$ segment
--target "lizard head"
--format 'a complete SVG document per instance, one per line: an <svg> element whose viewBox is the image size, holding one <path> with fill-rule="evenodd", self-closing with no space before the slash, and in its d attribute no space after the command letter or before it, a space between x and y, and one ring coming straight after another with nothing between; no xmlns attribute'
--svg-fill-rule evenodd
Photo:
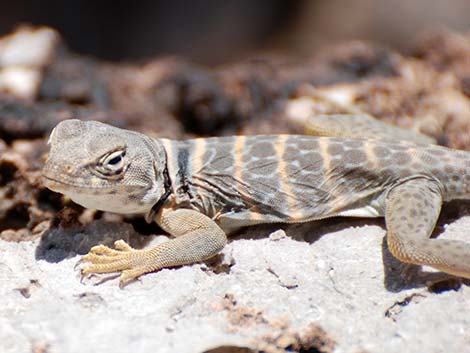
<svg viewBox="0 0 470 353"><path fill-rule="evenodd" d="M164 173L166 162L166 154L160 143L156 140L139 133L121 129L102 123L94 121L83 121L72 119L60 122L51 133L49 140L50 151L42 173L45 186L54 191L59 192L69 197L75 202L85 207L119 213L148 213L152 207L165 193Z"/></svg>

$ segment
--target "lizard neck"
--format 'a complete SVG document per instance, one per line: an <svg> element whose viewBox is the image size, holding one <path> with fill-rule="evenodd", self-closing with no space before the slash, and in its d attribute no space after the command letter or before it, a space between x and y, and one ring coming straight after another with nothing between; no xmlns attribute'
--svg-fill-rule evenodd
<svg viewBox="0 0 470 353"><path fill-rule="evenodd" d="M156 201L150 209L145 216L145 220L149 223L153 222L156 214L158 213L161 208L168 200L172 193L171 182L168 166L168 158L166 149L164 145L160 139L151 138L152 142L157 148L155 155L155 159L153 163L154 171L154 175L156 179L161 186L162 190L161 195Z"/></svg>
<svg viewBox="0 0 470 353"><path fill-rule="evenodd" d="M145 218L148 223L151 223L154 219L155 216L171 195L171 183L168 170L168 164L166 161L162 172L164 192L160 199L154 204Z"/></svg>
<svg viewBox="0 0 470 353"><path fill-rule="evenodd" d="M161 139L160 142L163 146L166 153L166 163L169 189L169 193L166 200L167 202L171 202L175 207L189 204L190 198L188 182L189 172L188 168L189 168L190 147L188 141L178 141L165 139Z"/></svg>

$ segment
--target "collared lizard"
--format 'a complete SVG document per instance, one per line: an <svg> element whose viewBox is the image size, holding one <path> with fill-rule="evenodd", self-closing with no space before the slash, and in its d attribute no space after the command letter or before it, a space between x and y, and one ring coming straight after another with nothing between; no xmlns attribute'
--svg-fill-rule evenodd
<svg viewBox="0 0 470 353"><path fill-rule="evenodd" d="M149 249L133 249L123 241L116 241L114 249L101 245L93 247L82 259L91 264L82 270L84 274L120 272L120 285L124 284L146 273L169 267L194 263L213 257L225 246L228 234L241 227L265 223L299 223L337 216L370 217L385 217L388 247L394 256L404 262L431 266L449 274L470 278L470 244L461 241L430 238L444 201L470 198L470 153L433 145L401 141L389 141L371 138L318 137L297 135L257 136L238 136L184 140L154 139L143 134L117 128L95 121L66 120L58 124L49 137L50 152L43 171L45 185L52 190L65 194L78 204L95 209L127 214L145 214L148 222L153 221L175 238Z"/></svg>

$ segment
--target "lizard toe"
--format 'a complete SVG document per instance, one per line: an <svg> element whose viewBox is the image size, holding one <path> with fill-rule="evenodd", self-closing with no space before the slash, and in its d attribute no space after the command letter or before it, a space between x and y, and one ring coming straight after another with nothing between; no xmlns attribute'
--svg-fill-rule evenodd
<svg viewBox="0 0 470 353"><path fill-rule="evenodd" d="M116 255L122 253L118 250L116 250L108 247L104 245L100 244L101 245L94 246L91 248L88 254L105 255Z"/></svg>
<svg viewBox="0 0 470 353"><path fill-rule="evenodd" d="M99 255L90 252L82 257L82 258L79 262L80 264L84 262L87 262L95 264L102 264L111 263L116 261L120 254L108 255Z"/></svg>
<svg viewBox="0 0 470 353"><path fill-rule="evenodd" d="M147 268L141 267L131 269L122 271L122 272L119 278L119 287L122 288L142 275L148 272L149 272Z"/></svg>
<svg viewBox="0 0 470 353"><path fill-rule="evenodd" d="M123 251L129 251L136 250L134 249L123 240L121 239L114 242L114 247L116 250Z"/></svg>
<svg viewBox="0 0 470 353"><path fill-rule="evenodd" d="M86 276L90 274L99 273L109 273L120 272L125 270L129 268L129 263L126 261L114 261L116 262L106 263L94 263L82 269L81 272L82 276Z"/></svg>

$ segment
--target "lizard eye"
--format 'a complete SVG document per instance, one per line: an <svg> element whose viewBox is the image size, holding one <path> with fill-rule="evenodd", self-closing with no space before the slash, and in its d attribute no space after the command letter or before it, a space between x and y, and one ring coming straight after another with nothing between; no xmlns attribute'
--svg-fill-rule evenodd
<svg viewBox="0 0 470 353"><path fill-rule="evenodd" d="M122 160L123 156L121 154L114 156L110 156L106 163L107 165L114 166L118 165Z"/></svg>
<svg viewBox="0 0 470 353"><path fill-rule="evenodd" d="M120 174L124 168L124 158L126 154L126 150L119 150L108 154L102 157L98 164L98 169L101 174L108 176Z"/></svg>

